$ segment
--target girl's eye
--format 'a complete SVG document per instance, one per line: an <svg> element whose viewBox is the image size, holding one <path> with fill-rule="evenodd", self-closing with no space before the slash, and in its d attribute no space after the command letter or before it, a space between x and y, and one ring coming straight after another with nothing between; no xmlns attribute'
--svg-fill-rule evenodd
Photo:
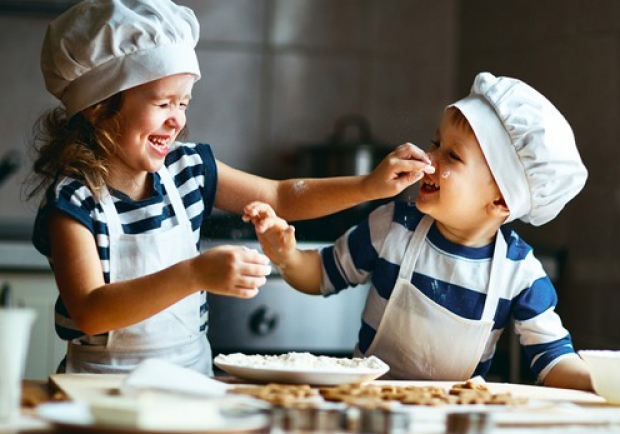
<svg viewBox="0 0 620 434"><path fill-rule="evenodd" d="M449 154L450 158L455 159L453 160L461 161L460 157L455 153L454 152L450 152Z"/></svg>
<svg viewBox="0 0 620 434"><path fill-rule="evenodd" d="M441 147L440 146L440 141L438 140L430 140L431 144L437 148Z"/></svg>
<svg viewBox="0 0 620 434"><path fill-rule="evenodd" d="M172 107L172 103L168 102L164 102L162 103L158 103L157 106L162 109L168 109ZM179 109L184 111L185 110L186 110L189 104L190 103L179 103L178 106Z"/></svg>

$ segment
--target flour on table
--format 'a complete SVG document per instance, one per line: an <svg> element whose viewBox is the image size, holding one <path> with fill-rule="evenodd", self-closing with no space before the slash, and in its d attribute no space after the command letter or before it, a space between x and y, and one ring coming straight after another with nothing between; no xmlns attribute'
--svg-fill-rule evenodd
<svg viewBox="0 0 620 434"><path fill-rule="evenodd" d="M295 352L290 352L282 355L247 355L240 353L236 353L225 355L218 355L215 360L218 363L233 365L241 367L268 369L287 369L307 371L313 370L322 371L326 371L377 370L384 369L388 366L374 355L366 358L340 358L325 356L318 356L305 352L301 353Z"/></svg>

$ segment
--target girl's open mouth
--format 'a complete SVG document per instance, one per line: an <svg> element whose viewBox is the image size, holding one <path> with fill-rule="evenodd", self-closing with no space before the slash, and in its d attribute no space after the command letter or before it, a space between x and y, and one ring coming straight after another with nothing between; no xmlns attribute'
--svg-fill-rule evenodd
<svg viewBox="0 0 620 434"><path fill-rule="evenodd" d="M164 156L167 154L169 148L168 145L170 138L169 136L149 136L149 141L153 148L160 154Z"/></svg>

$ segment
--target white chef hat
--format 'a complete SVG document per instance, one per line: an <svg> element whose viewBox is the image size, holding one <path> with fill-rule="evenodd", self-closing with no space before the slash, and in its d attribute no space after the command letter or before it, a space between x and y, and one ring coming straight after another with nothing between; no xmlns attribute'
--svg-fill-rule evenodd
<svg viewBox="0 0 620 434"><path fill-rule="evenodd" d="M68 117L121 91L167 76L182 73L192 73L199 79L200 73L195 47L199 38L199 24L192 10L186 7L177 5L169 0L84 0L69 9L49 24L42 47L41 66L47 90L64 104Z"/></svg>
<svg viewBox="0 0 620 434"><path fill-rule="evenodd" d="M580 158L571 127L563 116L551 102L533 88L521 81L510 77L497 77L487 72L477 74L469 96L451 105L460 110L470 123L510 212L507 222L518 219L536 226L546 223L555 218L563 208L584 186L588 173Z"/></svg>

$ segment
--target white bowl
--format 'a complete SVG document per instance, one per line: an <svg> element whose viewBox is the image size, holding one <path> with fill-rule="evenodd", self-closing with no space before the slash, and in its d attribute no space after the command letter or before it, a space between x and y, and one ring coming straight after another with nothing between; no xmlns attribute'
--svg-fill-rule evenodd
<svg viewBox="0 0 620 434"><path fill-rule="evenodd" d="M620 404L620 351L606 350L582 350L578 352L589 368L594 389L597 394L606 399L607 403Z"/></svg>

